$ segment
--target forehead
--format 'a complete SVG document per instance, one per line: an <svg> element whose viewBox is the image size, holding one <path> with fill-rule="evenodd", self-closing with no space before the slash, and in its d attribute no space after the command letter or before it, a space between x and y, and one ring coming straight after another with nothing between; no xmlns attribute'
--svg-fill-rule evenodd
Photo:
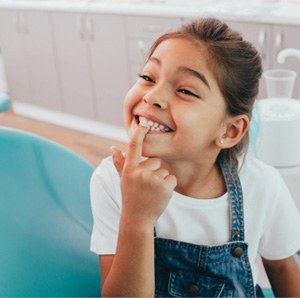
<svg viewBox="0 0 300 298"><path fill-rule="evenodd" d="M209 57L207 49L204 45L199 42L193 41L187 39L181 38L173 38L171 39L167 39L163 41L158 45L154 51L151 56L159 58L162 62L165 61L173 60L174 65L180 65L184 64L186 66L192 66L196 67L207 68L207 64Z"/></svg>

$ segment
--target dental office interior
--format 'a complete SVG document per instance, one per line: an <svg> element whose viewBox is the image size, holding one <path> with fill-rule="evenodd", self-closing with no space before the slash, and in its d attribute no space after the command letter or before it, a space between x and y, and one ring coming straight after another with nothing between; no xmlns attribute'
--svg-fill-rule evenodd
<svg viewBox="0 0 300 298"><path fill-rule="evenodd" d="M159 35L196 18L211 16L217 17L225 21L256 46L262 58L263 72L250 126L250 154L277 168L285 181L296 204L296 209L300 207L300 0L218 0L214 1L204 0L0 0L0 231L1 236L0 259L0 296L97 296L99 289L99 276L98 259L89 250L89 245L92 222L89 200L89 180L94 169L110 152L110 146L115 145L125 150L128 139L123 127L122 104L125 94L135 81L150 45ZM270 285L263 268L260 274L260 285L267 289Z"/></svg>

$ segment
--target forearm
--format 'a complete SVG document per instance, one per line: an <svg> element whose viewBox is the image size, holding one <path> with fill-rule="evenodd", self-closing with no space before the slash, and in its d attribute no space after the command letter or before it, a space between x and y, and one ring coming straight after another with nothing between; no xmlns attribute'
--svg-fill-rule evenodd
<svg viewBox="0 0 300 298"><path fill-rule="evenodd" d="M266 266L266 270L273 290L276 297L300 297L300 267L295 261L291 261L288 265L284 266L278 266L274 268L272 265L272 267Z"/></svg>
<svg viewBox="0 0 300 298"><path fill-rule="evenodd" d="M154 297L154 244L153 227L139 223L129 224L124 217L121 217L119 235L117 248L113 263L108 275L106 278L102 288L102 297Z"/></svg>
<svg viewBox="0 0 300 298"><path fill-rule="evenodd" d="M153 297L155 284L154 277L154 224L165 209L172 195L174 189L177 183L176 177L170 174L167 169L162 168L161 160L157 158L142 159L142 145L149 128L140 125L134 128L126 153L126 159L118 148L113 151L113 161L121 179L122 205L122 212L120 220L119 233L116 253L111 259L105 258L110 262L104 269L105 275L102 290L102 296L111 297Z"/></svg>

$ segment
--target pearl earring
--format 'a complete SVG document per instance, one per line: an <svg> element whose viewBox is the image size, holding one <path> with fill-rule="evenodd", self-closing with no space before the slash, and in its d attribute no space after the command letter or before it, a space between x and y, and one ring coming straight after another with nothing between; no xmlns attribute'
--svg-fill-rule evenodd
<svg viewBox="0 0 300 298"><path fill-rule="evenodd" d="M222 137L220 140L220 144L224 144L224 139Z"/></svg>

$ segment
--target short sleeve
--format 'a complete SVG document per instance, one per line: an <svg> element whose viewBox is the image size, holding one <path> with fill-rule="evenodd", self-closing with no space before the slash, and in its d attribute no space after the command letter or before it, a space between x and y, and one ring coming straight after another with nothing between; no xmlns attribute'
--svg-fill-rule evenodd
<svg viewBox="0 0 300 298"><path fill-rule="evenodd" d="M114 166L111 158L109 158L102 161L102 162L96 169L91 177L90 186L91 205L93 217L93 227L91 237L91 241L90 250L98 255L115 254L118 235L120 216L121 204L120 181L119 176Z"/></svg>
<svg viewBox="0 0 300 298"><path fill-rule="evenodd" d="M269 189L272 194L270 204L270 208L264 232L259 244L259 252L265 259L276 260L283 259L293 255L300 249L300 214L293 200L285 183L279 173L276 172L273 183L273 189Z"/></svg>

